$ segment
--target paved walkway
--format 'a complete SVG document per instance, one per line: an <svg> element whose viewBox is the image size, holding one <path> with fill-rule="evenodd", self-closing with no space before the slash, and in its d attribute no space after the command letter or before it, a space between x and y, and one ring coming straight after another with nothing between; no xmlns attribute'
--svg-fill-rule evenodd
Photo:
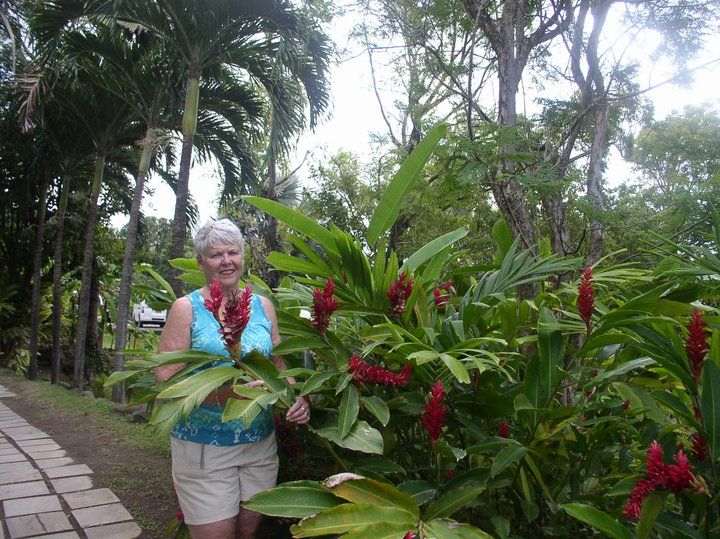
<svg viewBox="0 0 720 539"><path fill-rule="evenodd" d="M76 463L45 433L34 427L5 405L0 403L0 527L0 539L11 538L38 537L104 539L128 539L138 537L142 531L116 496L108 488L93 488L92 471L88 466ZM0 385L0 398L16 397L13 393Z"/></svg>

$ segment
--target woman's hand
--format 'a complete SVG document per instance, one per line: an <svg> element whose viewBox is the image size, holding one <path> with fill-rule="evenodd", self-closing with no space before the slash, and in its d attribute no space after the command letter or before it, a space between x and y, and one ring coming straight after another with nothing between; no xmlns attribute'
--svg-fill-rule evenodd
<svg viewBox="0 0 720 539"><path fill-rule="evenodd" d="M299 424L306 424L310 419L310 407L308 399L304 397L297 397L295 402L288 410L286 414L286 420Z"/></svg>

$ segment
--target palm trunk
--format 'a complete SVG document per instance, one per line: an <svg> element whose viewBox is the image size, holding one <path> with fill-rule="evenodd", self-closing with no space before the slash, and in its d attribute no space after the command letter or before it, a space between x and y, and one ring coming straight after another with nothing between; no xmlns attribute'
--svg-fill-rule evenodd
<svg viewBox="0 0 720 539"><path fill-rule="evenodd" d="M65 215L69 191L70 177L64 177L62 181L62 186L59 198L56 218L57 228L54 249L53 278L53 338L51 384L59 384L60 369L62 355L61 344L62 299L61 278L62 280L62 240L63 236Z"/></svg>
<svg viewBox="0 0 720 539"><path fill-rule="evenodd" d="M182 129L183 137L180 167L176 189L176 202L172 230L171 258L180 258L185 256L185 246L187 226L187 206L189 190L189 178L192 161L193 142L197 127L197 119L199 103L200 69L191 66L187 80ZM177 278L179 271L173 269L173 276L171 283L176 296L182 296L184 287L183 282Z"/></svg>
<svg viewBox="0 0 720 539"><path fill-rule="evenodd" d="M132 281L134 266L134 253L137 237L137 231L144 186L155 146L154 135L154 129L148 125L136 179L136 184L130 212L130 216L125 239L125 247L117 305L115 340L116 357L114 366L116 371L122 371L124 367L124 356L122 352L126 347ZM125 388L123 383L113 385L112 400L116 402L126 402Z"/></svg>
<svg viewBox="0 0 720 539"><path fill-rule="evenodd" d="M271 200L276 201L277 166L277 162L274 148L271 143L268 154L268 171L267 178L266 197ZM277 219L270 215L266 216L265 237L265 243L267 254L279 250L279 242L277 226ZM279 279L280 275L276 272L268 271L268 264L265 262L266 267L264 273L267 279L267 284L272 288L279 286Z"/></svg>
<svg viewBox="0 0 720 539"><path fill-rule="evenodd" d="M602 216L604 209L602 186L602 180L607 150L607 129L610 116L610 106L607 102L598 105L595 116L595 123L593 129L593 135L586 188L588 201L591 208L588 249L585 260L585 265L590 266L600 259L604 245L605 237Z"/></svg>
<svg viewBox="0 0 720 539"><path fill-rule="evenodd" d="M47 193L49 185L49 178L47 178L42 187L40 195L35 241L33 275L32 307L31 318L30 353L28 372L28 377L31 381L37 378L38 370L37 361L40 318L41 269L42 261L42 249L46 208Z"/></svg>
<svg viewBox="0 0 720 539"><path fill-rule="evenodd" d="M87 334L87 326L90 301L92 269L94 246L94 240L98 210L97 203L102 184L105 162L105 151L99 151L96 160L94 177L91 191L87 218L81 289L78 308L78 320L76 336L74 364L74 384L76 389L82 391L84 387L85 346Z"/></svg>
<svg viewBox="0 0 720 539"><path fill-rule="evenodd" d="M85 370L86 378L91 381L95 375L96 365L102 346L101 342L99 342L99 330L98 317L100 305L99 284L99 271L97 258L93 257L91 278L90 297L88 312L86 341L85 348L87 357L89 350L92 361L85 361Z"/></svg>

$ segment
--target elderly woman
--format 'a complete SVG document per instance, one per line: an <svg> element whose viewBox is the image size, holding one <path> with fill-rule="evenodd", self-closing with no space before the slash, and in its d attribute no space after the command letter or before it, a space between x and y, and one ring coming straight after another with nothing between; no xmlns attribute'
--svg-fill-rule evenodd
<svg viewBox="0 0 720 539"><path fill-rule="evenodd" d="M178 499L193 538L216 538L252 537L262 516L239 506L256 493L275 486L278 468L273 416L269 410L261 412L247 429L239 419L222 423L221 416L228 398L239 398L229 386L223 386L208 396L204 403L176 425L171 434L172 472ZM226 298L237 288L243 269L244 240L238 228L228 219L207 222L196 232L195 247L198 264L205 276L207 285L175 301L169 313L158 347L159 352L193 349L229 357L219 333L219 323L204 306L205 299L209 299L208 285L216 278L223 287L223 301L220 313L222 318ZM280 342L274 306L267 298L253 294L250 319L241 337L243 355L254 349L271 358L280 370L286 369L281 357L271 355L272 348ZM298 398L285 415L288 420L302 425L309 420L309 406L305 398ZM160 381L166 380L186 365L178 364L156 368L155 376ZM216 365L233 363L217 361Z"/></svg>

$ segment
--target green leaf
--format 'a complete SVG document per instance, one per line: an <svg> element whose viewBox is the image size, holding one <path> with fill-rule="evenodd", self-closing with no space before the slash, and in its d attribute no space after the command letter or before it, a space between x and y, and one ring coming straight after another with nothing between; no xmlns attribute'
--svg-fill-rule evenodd
<svg viewBox="0 0 720 539"><path fill-rule="evenodd" d="M501 264L510 250L513 243L512 234L508 225L504 219L501 219L494 224L492 231L492 236L495 241L497 248L494 258L494 262L497 266Z"/></svg>
<svg viewBox="0 0 720 539"><path fill-rule="evenodd" d="M437 490L430 482L423 480L410 480L412 481L407 481L398 485L398 489L411 495L417 503L421 505L433 499L437 492Z"/></svg>
<svg viewBox="0 0 720 539"><path fill-rule="evenodd" d="M550 309L542 308L538 323L538 357L533 359L529 364L526 370L523 391L535 408L546 408L558 382L558 366L562 364L563 356L563 340L562 333L557 328L557 321Z"/></svg>
<svg viewBox="0 0 720 539"><path fill-rule="evenodd" d="M449 519L434 519L428 522L424 522L422 526L423 530L423 537L437 539L494 539L493 536L471 525L463 523L459 523Z"/></svg>
<svg viewBox="0 0 720 539"><path fill-rule="evenodd" d="M194 258L177 258L175 259L171 259L168 261L172 267L186 272L199 271L199 266L197 260ZM172 290L172 288L169 289Z"/></svg>
<svg viewBox="0 0 720 539"><path fill-rule="evenodd" d="M368 228L367 241L369 246L374 246L377 241L393 224L398 217L401 203L404 198L420 177L423 168L441 138L445 136L448 126L444 124L440 124L431 130L415 148L411 154L405 160L391 182L389 183L376 208Z"/></svg>
<svg viewBox="0 0 720 539"><path fill-rule="evenodd" d="M632 539L632 535L630 531L606 513L586 504L576 503L561 504L561 506L570 516L585 523L615 539Z"/></svg>
<svg viewBox="0 0 720 539"><path fill-rule="evenodd" d="M328 251L337 254L337 250L331 233L319 224L303 214L275 201L260 197L246 195L241 197L245 201L281 221L293 229L313 239L319 243Z"/></svg>
<svg viewBox="0 0 720 539"><path fill-rule="evenodd" d="M368 504L356 504L348 503L331 508L313 516L304 518L299 524L291 527L291 533L298 538L319 536L333 534L340 534L351 531L356 531L368 525L378 525L407 526L407 530L417 526L417 520L413 518L411 514L404 510L392 507L384 507Z"/></svg>
<svg viewBox="0 0 720 539"><path fill-rule="evenodd" d="M390 484L352 474L345 473L329 477L322 484L335 495L355 504L368 504L377 506L398 508L409 513L416 520L419 516L419 510L417 502L409 495Z"/></svg>
<svg viewBox="0 0 720 539"><path fill-rule="evenodd" d="M336 372L318 372L309 377L303 385L300 392L300 396L304 396L311 393L316 389L322 386L324 382L328 380L337 374Z"/></svg>
<svg viewBox="0 0 720 539"><path fill-rule="evenodd" d="M340 505L342 501L317 483L310 481L295 481L297 482L286 483L274 488L258 493L242 505L246 508L256 512L271 516L293 518L304 518L318 513L324 510Z"/></svg>
<svg viewBox="0 0 720 539"><path fill-rule="evenodd" d="M163 399L172 399L182 397L187 397L197 401L197 405L204 400L210 392L230 380L238 378L241 374L239 370L231 366L217 366L201 371L172 385L161 392L157 397Z"/></svg>
<svg viewBox="0 0 720 539"><path fill-rule="evenodd" d="M341 438L345 438L357 418L359 410L359 398L357 390L354 385L350 384L344 390L339 409L338 428L339 434Z"/></svg>
<svg viewBox="0 0 720 539"><path fill-rule="evenodd" d="M470 383L470 378L467 370L463 363L456 358L448 354L442 353L440 356L441 361L445 364L458 381L462 383Z"/></svg>
<svg viewBox="0 0 720 539"><path fill-rule="evenodd" d="M513 464L519 461L527 453L528 449L521 445L512 444L501 449L493 461L490 473L490 477L494 477Z"/></svg>
<svg viewBox="0 0 720 539"><path fill-rule="evenodd" d="M289 337L273 348L272 353L274 355L287 355L298 352L303 352L310 349L325 348L327 347L327 343L323 340L311 337L301 336L295 336L293 337Z"/></svg>
<svg viewBox="0 0 720 539"><path fill-rule="evenodd" d="M224 422L236 419L241 419L245 428L248 428L256 417L269 406L275 403L280 398L280 393L263 390L259 388L246 388L238 387L233 390L238 394L245 397L244 399L231 398L227 400L221 419Z"/></svg>
<svg viewBox="0 0 720 539"><path fill-rule="evenodd" d="M292 388L285 379L279 377L279 371L273 362L258 352L254 350L244 356L240 364L240 368L249 373L254 379L263 381L268 388L282 395L286 394L290 402L294 401L294 392Z"/></svg>
<svg viewBox="0 0 720 539"><path fill-rule="evenodd" d="M129 370L125 371L117 371L110 374L104 383L104 387L110 387L120 382L128 379L139 374L139 371Z"/></svg>
<svg viewBox="0 0 720 539"><path fill-rule="evenodd" d="M353 469L362 475L362 471L366 471L372 474L380 474L384 475L389 474L405 474L405 471L402 466L391 460L386 458L375 456L368 456L356 460L353 465Z"/></svg>
<svg viewBox="0 0 720 539"><path fill-rule="evenodd" d="M436 255L444 249L467 235L469 231L463 227L443 235L429 242L407 258L398 272L403 272L412 273L416 271L419 266Z"/></svg>
<svg viewBox="0 0 720 539"><path fill-rule="evenodd" d="M636 531L636 539L648 539L652 530L654 524L664 507L664 503L668 493L661 492L652 492L646 499L642 507L639 520Z"/></svg>
<svg viewBox="0 0 720 539"><path fill-rule="evenodd" d="M377 418L380 423L384 426L388 424L390 417L390 412L385 402L380 397L374 396L369 396L365 397L360 397L360 401L365 408L373 415Z"/></svg>
<svg viewBox="0 0 720 539"><path fill-rule="evenodd" d="M479 494L485 490L485 486L476 484L470 484L450 490L429 504L425 511L423 520L429 520L440 517L448 517L471 502L476 499Z"/></svg>
<svg viewBox="0 0 720 539"><path fill-rule="evenodd" d="M337 426L333 426L317 429L316 433L321 436L341 447L370 454L383 454L383 442L382 437L379 431L371 427L365 421L359 420L353 426L348 434L344 437L340 437Z"/></svg>
<svg viewBox="0 0 720 539"><path fill-rule="evenodd" d="M713 361L707 361L703 369L702 378L702 389L700 406L704 427L707 434L706 440L709 447L710 452L713 462L720 458L720 369Z"/></svg>

